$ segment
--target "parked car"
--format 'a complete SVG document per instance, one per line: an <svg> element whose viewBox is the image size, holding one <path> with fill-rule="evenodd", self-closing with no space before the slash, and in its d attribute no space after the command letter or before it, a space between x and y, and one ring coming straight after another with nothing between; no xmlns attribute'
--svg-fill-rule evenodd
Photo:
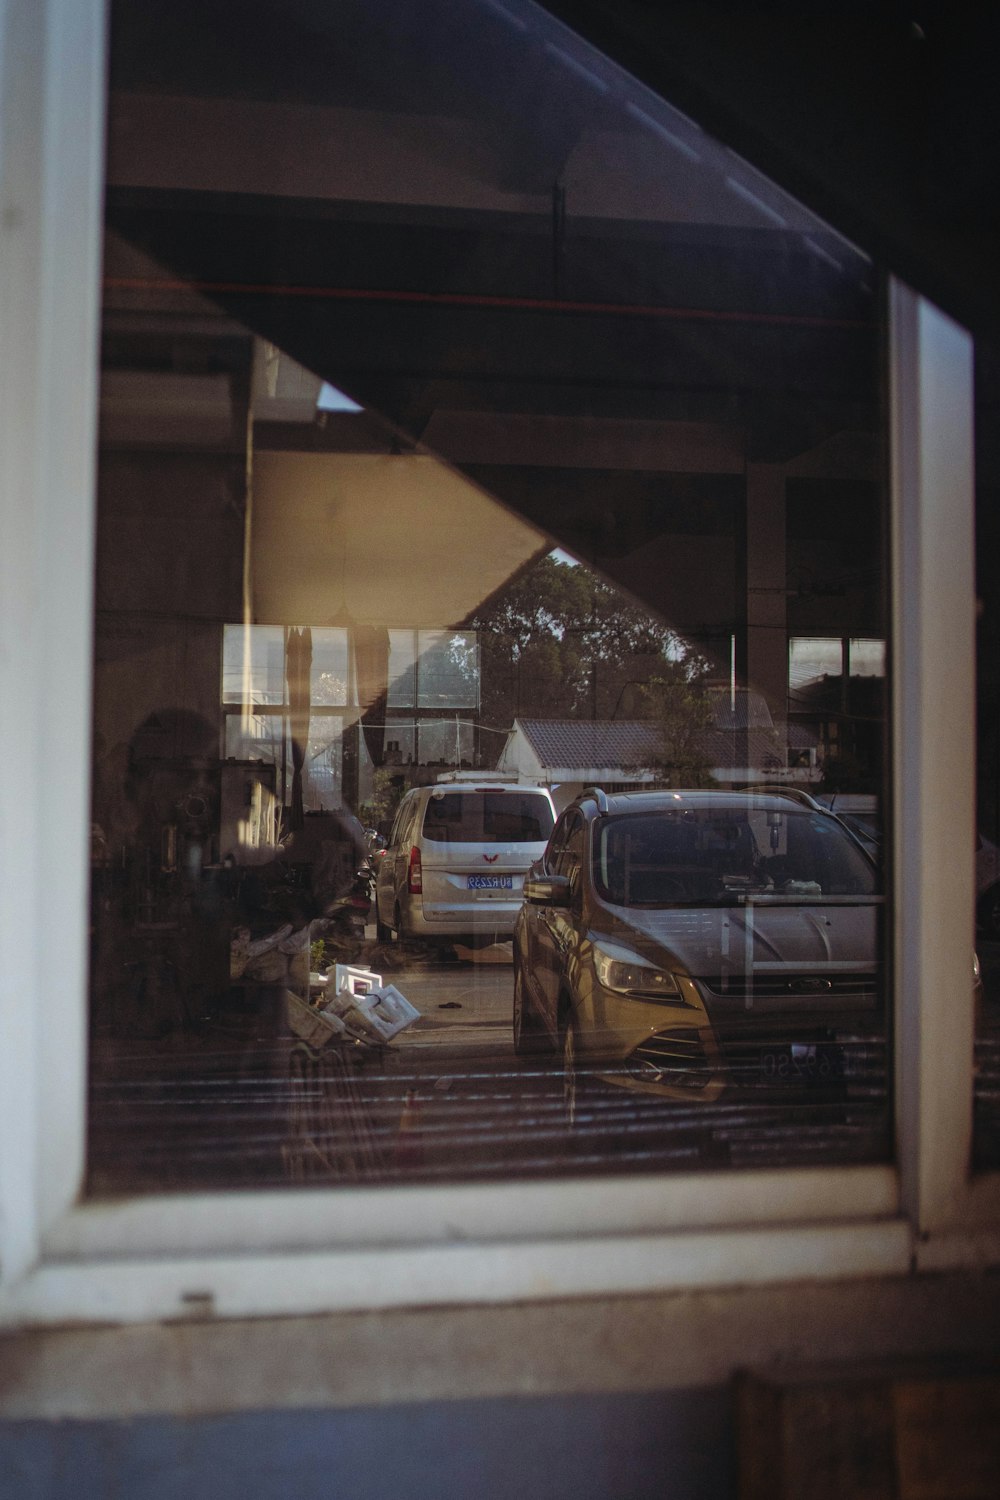
<svg viewBox="0 0 1000 1500"><path fill-rule="evenodd" d="M448 941L508 938L521 905L525 873L543 852L556 818L549 790L519 783L492 782L485 776L481 782L440 782L408 792L400 803L384 853L376 863L377 932L380 940L388 940L395 931L400 937Z"/></svg>
<svg viewBox="0 0 1000 1500"><path fill-rule="evenodd" d="M513 1043L518 1054L557 1049L562 1053L568 1114L573 1119L582 1072L622 1088L678 1100L714 1100L726 1091L787 1092L788 1087L843 1089L843 1035L881 1027L882 1003L877 960L880 893L878 868L835 816L802 798L753 792L679 791L611 795L588 790L562 813L543 856L525 880L525 899L514 929Z"/></svg>

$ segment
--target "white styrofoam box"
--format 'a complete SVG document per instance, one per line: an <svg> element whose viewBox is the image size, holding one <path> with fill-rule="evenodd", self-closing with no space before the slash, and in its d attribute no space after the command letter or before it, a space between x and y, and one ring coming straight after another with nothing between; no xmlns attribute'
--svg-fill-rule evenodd
<svg viewBox="0 0 1000 1500"><path fill-rule="evenodd" d="M307 1004L292 991L285 990L286 1013L291 1030L295 1035L318 1051L333 1039L348 1035L348 1029L338 1016L317 1009Z"/></svg>
<svg viewBox="0 0 1000 1500"><path fill-rule="evenodd" d="M412 1024L421 1014L393 985L389 984L371 989L368 993L354 995L352 1008L360 1014L366 1023L384 1040L388 1041Z"/></svg>
<svg viewBox="0 0 1000 1500"><path fill-rule="evenodd" d="M350 995L346 993L342 996L333 996L323 1008L317 1012L339 1038L345 1040L358 1040L369 1043L382 1040L381 1035L356 1008Z"/></svg>
<svg viewBox="0 0 1000 1500"><path fill-rule="evenodd" d="M348 993L352 995L367 993L370 989L382 986L382 976L374 973L369 967L357 965L346 965L338 963L335 967L335 990L337 994Z"/></svg>

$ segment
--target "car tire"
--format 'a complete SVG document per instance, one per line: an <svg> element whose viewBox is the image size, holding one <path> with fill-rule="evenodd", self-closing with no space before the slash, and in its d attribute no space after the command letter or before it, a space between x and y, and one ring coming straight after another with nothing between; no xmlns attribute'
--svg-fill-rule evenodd
<svg viewBox="0 0 1000 1500"><path fill-rule="evenodd" d="M536 1056L541 1053L551 1050L537 1017L531 1009L520 961L515 957L514 965L512 1029L514 1053L520 1057Z"/></svg>

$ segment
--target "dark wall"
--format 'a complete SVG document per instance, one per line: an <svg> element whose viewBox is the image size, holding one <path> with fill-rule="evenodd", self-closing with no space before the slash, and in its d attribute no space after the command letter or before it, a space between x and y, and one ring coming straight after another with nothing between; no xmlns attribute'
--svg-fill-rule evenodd
<svg viewBox="0 0 1000 1500"><path fill-rule="evenodd" d="M340 1500L572 1500L722 1500L734 1492L729 1392L711 1389L623 1395L443 1402L364 1410L266 1412L187 1420L175 1417L113 1422L20 1422L0 1426L0 1489L6 1500L181 1500Z"/></svg>

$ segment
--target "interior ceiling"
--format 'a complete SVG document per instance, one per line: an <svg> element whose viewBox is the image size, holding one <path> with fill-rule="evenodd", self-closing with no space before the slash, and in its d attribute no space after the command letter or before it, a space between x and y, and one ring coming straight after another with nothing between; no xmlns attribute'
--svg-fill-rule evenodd
<svg viewBox="0 0 1000 1500"><path fill-rule="evenodd" d="M986 340L1000 341L1000 97L995 77L1000 41L1000 9L994 5L955 4L938 0L737 0L547 0L547 8L646 84L740 152L871 255Z"/></svg>
<svg viewBox="0 0 1000 1500"><path fill-rule="evenodd" d="M422 0L418 6L407 0L283 0L243 0L235 27L230 0L199 0L197 7L184 7L167 0L144 0L142 7L118 0L112 6L111 70L116 88L273 103L287 101L416 116L432 113L472 121L489 130L504 164L500 177L521 189L549 191L584 123L600 119L600 100L567 88L558 63L525 30L513 28L504 8L475 0ZM510 110L510 98L523 94L533 100L530 125Z"/></svg>
<svg viewBox="0 0 1000 1500"><path fill-rule="evenodd" d="M112 96L109 159L109 308L118 307L121 358L128 364L128 299L170 310L175 278L241 325L379 415L401 448L420 443L489 484L513 530L495 555L517 565L545 532L638 592L635 556L650 555L648 489L612 477L686 464L690 473L742 475L748 463L798 463L845 431L872 431L878 414L878 289L853 250L764 183L743 187L738 163L678 116L650 154L649 117L629 116L614 70L574 44L518 31L509 8L482 0L287 0L248 0L235 27L229 0L202 0L197 7L151 0L112 7ZM568 461L609 475L602 526L567 535L567 467L549 438L559 422L591 431L587 451ZM284 453L348 443L361 424L337 421L325 428L275 424L259 446ZM324 545L312 568L322 594L324 619L336 560ZM138 284L115 244L135 246L148 258ZM648 592L663 599L660 574Z"/></svg>
<svg viewBox="0 0 1000 1500"><path fill-rule="evenodd" d="M843 0L835 6L811 0L606 0L549 0L546 9L760 167L862 247L985 337L1000 338L1000 96L994 77L1000 32L998 7L947 4L945 0ZM598 90L570 95L559 88L559 69L541 44L512 52L510 5L437 0L291 0L277 8L270 0L242 0L237 27L229 0L200 0L196 8L165 0L112 0L112 69L120 88L270 100L296 99L421 114L432 96L451 117L491 121L509 180L547 192L585 113L591 126L599 123L608 101ZM506 103L523 90L526 98L550 101L548 132L518 130ZM402 53L413 62L407 70L386 66Z"/></svg>
<svg viewBox="0 0 1000 1500"><path fill-rule="evenodd" d="M679 116L658 124L635 103L620 72L557 28L524 24L532 7L479 0L290 0L278 10L270 0L247 0L236 28L225 0L200 0L198 7L149 0L113 7L108 204L111 227L215 300L232 316L381 415L414 442L448 429L439 414L485 411L621 420L717 422L742 429L748 458L784 462L856 422L873 400L875 291L855 253Z"/></svg>
<svg viewBox="0 0 1000 1500"><path fill-rule="evenodd" d="M877 384L874 296L810 255L795 233L691 228L663 242L596 224L576 225L562 244L559 299L552 299L552 250L536 217L450 213L416 221L405 212L391 225L347 204L331 215L297 202L276 215L269 204L244 200L236 209L218 195L111 190L109 220L124 238L150 249L166 268L209 292L229 315L384 417L414 441L427 441L428 427L438 411L486 411L660 421L713 420L746 428L750 458L787 460L872 411Z"/></svg>

